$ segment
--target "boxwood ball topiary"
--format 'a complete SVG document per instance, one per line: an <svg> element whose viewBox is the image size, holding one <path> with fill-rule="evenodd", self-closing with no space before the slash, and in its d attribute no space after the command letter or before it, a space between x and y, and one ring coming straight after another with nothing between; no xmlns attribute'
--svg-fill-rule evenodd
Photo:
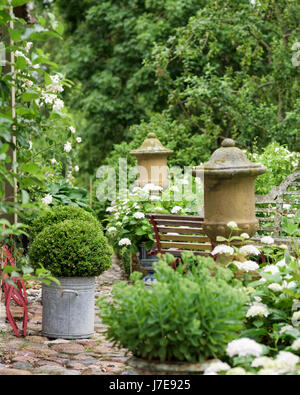
<svg viewBox="0 0 300 395"><path fill-rule="evenodd" d="M70 219L76 219L81 220L92 223L96 226L103 230L102 226L96 217L92 213L85 210L77 206L70 206L60 205L52 208L48 208L43 211L32 223L30 230L30 236L33 241L37 234L39 233L47 226L61 222Z"/></svg>
<svg viewBox="0 0 300 395"><path fill-rule="evenodd" d="M30 261L33 268L39 268L41 264L45 269L49 269L54 277L80 277L97 276L110 267L112 259L112 249L108 243L106 238L100 228L90 222L79 220L67 220L59 223L47 226L36 236L30 247L29 254Z"/></svg>

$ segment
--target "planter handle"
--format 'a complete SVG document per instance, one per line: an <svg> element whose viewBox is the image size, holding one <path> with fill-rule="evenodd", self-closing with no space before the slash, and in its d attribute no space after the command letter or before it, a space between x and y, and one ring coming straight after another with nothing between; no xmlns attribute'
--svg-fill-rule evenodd
<svg viewBox="0 0 300 395"><path fill-rule="evenodd" d="M77 291L73 290L70 290L66 289L62 291L61 294L62 296L64 293L75 294L77 297L79 295Z"/></svg>

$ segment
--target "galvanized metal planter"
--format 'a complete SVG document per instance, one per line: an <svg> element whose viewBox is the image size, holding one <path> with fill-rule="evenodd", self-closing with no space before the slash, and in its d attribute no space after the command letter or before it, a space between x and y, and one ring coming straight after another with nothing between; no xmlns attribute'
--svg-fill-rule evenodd
<svg viewBox="0 0 300 395"><path fill-rule="evenodd" d="M43 284L42 295L43 314L42 317L42 335L51 338L75 339L82 338L87 338L94 335L94 302L95 277L65 277L57 279L61 282L59 286L53 282L49 285Z"/></svg>
<svg viewBox="0 0 300 395"><path fill-rule="evenodd" d="M146 250L145 245L146 244L142 243L138 246L139 252L139 261L142 267L144 267L148 272L148 274L153 274L154 272L153 263L158 261L159 260L157 256L148 255L148 251Z"/></svg>

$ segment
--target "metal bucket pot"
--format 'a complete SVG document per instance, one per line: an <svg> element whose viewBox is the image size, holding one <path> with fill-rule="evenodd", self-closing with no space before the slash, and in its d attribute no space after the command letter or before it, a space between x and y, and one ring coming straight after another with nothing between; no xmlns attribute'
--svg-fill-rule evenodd
<svg viewBox="0 0 300 395"><path fill-rule="evenodd" d="M43 284L42 295L43 314L42 317L42 335L51 338L75 339L82 338L87 338L94 335L95 300L94 301L95 277L64 277L58 279L60 282L60 287L52 281L50 285Z"/></svg>

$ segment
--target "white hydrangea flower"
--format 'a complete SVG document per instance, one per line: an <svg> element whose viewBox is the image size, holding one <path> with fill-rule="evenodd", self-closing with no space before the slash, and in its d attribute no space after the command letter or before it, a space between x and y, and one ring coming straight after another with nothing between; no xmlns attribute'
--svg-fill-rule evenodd
<svg viewBox="0 0 300 395"><path fill-rule="evenodd" d="M145 214L141 212L135 212L133 215L134 218L138 219L145 218Z"/></svg>
<svg viewBox="0 0 300 395"><path fill-rule="evenodd" d="M204 365L204 375L206 375L216 373L222 371L226 371L230 369L231 368L228 364L223 362L219 360L216 360L209 363L205 364Z"/></svg>
<svg viewBox="0 0 300 395"><path fill-rule="evenodd" d="M297 283L295 281L287 282L285 279L282 284L282 288L287 289L291 289L296 287L297 285Z"/></svg>
<svg viewBox="0 0 300 395"><path fill-rule="evenodd" d="M68 140L67 143L64 144L64 151L68 153L69 152L70 152L72 148L72 145Z"/></svg>
<svg viewBox="0 0 300 395"><path fill-rule="evenodd" d="M232 228L238 228L238 226L236 222L235 221L231 221L227 223L227 227Z"/></svg>
<svg viewBox="0 0 300 395"><path fill-rule="evenodd" d="M261 242L265 244L272 245L274 244L274 239L270 236L265 236L261 238Z"/></svg>
<svg viewBox="0 0 300 395"><path fill-rule="evenodd" d="M161 191L164 189L160 186L158 186L152 183L148 183L150 184L146 184L142 189L147 192L156 191Z"/></svg>
<svg viewBox="0 0 300 395"><path fill-rule="evenodd" d="M46 205L47 205L51 204L53 199L51 194L47 194L43 199L42 197L42 202Z"/></svg>
<svg viewBox="0 0 300 395"><path fill-rule="evenodd" d="M152 195L151 197L150 195L150 200L152 201L156 201L160 200L160 197L156 195Z"/></svg>
<svg viewBox="0 0 300 395"><path fill-rule="evenodd" d="M261 345L255 341L249 338L242 338L231 341L227 346L226 352L229 357L232 357L236 355L241 357L244 356L252 355L257 357L261 355L263 351L263 349L262 345Z"/></svg>
<svg viewBox="0 0 300 395"><path fill-rule="evenodd" d="M250 237L248 233L242 233L240 236L245 239L249 239Z"/></svg>
<svg viewBox="0 0 300 395"><path fill-rule="evenodd" d="M169 187L170 191L176 192L180 192L179 191L178 187L174 185L175 186L171 186L170 189Z"/></svg>
<svg viewBox="0 0 300 395"><path fill-rule="evenodd" d="M177 213L182 210L182 207L178 206L174 206L171 211L172 214Z"/></svg>
<svg viewBox="0 0 300 395"><path fill-rule="evenodd" d="M297 339L292 343L291 348L296 351L298 351L300 348L300 338Z"/></svg>
<svg viewBox="0 0 300 395"><path fill-rule="evenodd" d="M266 368L270 367L273 362L274 361L270 358L265 356L261 356L254 359L251 364L252 367L262 367Z"/></svg>
<svg viewBox="0 0 300 395"><path fill-rule="evenodd" d="M233 255L234 253L234 249L227 245L221 244L217 246L216 246L211 253L212 255L225 254Z"/></svg>
<svg viewBox="0 0 300 395"><path fill-rule="evenodd" d="M226 375L246 375L247 373L244 368L238 367L230 369L226 373Z"/></svg>
<svg viewBox="0 0 300 395"><path fill-rule="evenodd" d="M284 257L283 259L277 262L276 265L278 267L286 267L286 265L287 267L286 262Z"/></svg>
<svg viewBox="0 0 300 395"><path fill-rule="evenodd" d="M276 359L276 361L284 363L285 367L289 369L287 370L294 370L297 363L299 362L300 358L294 354L290 352L284 351L280 351Z"/></svg>
<svg viewBox="0 0 300 395"><path fill-rule="evenodd" d="M235 261L233 262L239 269L247 272L252 271L258 270L259 266L256 262L249 260L244 262Z"/></svg>
<svg viewBox="0 0 300 395"><path fill-rule="evenodd" d="M280 292L282 290L282 286L280 284L276 283L272 283L268 285L268 288L275 292Z"/></svg>
<svg viewBox="0 0 300 395"><path fill-rule="evenodd" d="M270 274L275 274L280 272L277 266L275 265L265 265L267 266L263 267L263 272L272 273Z"/></svg>
<svg viewBox="0 0 300 395"><path fill-rule="evenodd" d="M300 311L295 311L297 312L294 312L292 316L292 320L296 321L300 321Z"/></svg>
<svg viewBox="0 0 300 395"><path fill-rule="evenodd" d="M129 246L131 245L131 241L127 238L122 238L119 242L119 244L118 242L119 246L125 246L123 245Z"/></svg>
<svg viewBox="0 0 300 395"><path fill-rule="evenodd" d="M110 233L118 230L114 227L110 227L106 230Z"/></svg>
<svg viewBox="0 0 300 395"><path fill-rule="evenodd" d="M258 248L253 245L248 244L250 245L245 245L241 247L239 251L243 254L248 255L253 255L257 256L260 255L260 252Z"/></svg>
<svg viewBox="0 0 300 395"><path fill-rule="evenodd" d="M295 329L294 328L294 327L290 325L287 325L283 326L280 330L279 334L283 334L287 331Z"/></svg>
<svg viewBox="0 0 300 395"><path fill-rule="evenodd" d="M267 306L262 303L260 303L254 302L248 310L246 314L246 317L264 316L266 317L270 314L269 313Z"/></svg>

